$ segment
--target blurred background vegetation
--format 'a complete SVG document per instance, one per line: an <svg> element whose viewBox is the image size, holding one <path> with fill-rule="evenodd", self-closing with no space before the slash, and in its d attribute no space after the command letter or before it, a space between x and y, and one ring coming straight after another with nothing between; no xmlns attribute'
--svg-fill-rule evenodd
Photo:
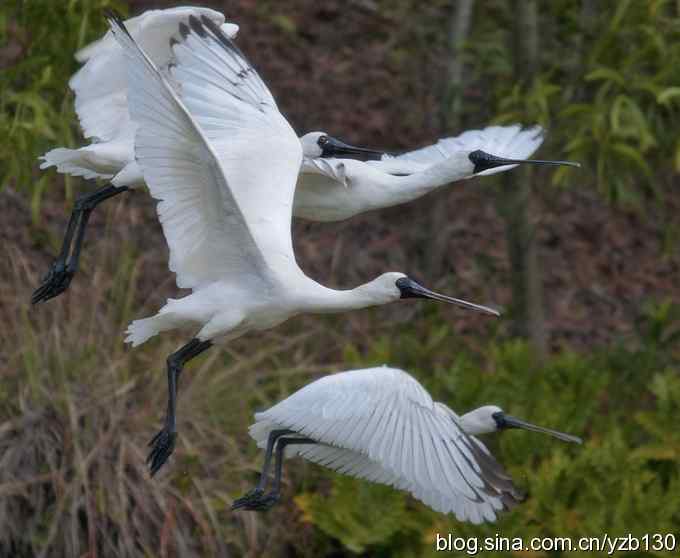
<svg viewBox="0 0 680 558"><path fill-rule="evenodd" d="M398 150L419 147L440 137L495 122L539 123L550 130L539 156L580 160L584 170L524 170L456 185L409 205L330 225L295 223L295 249L306 272L327 285L349 288L385 270L403 270L444 291L507 309L502 321L411 303L334 317L301 318L263 335L242 339L193 363L181 381L179 447L169 466L152 482L144 469L145 446L163 417L165 390L164 358L182 339L166 335L132 351L122 345L122 332L130 319L150 314L177 291L166 267L167 252L149 196L139 192L94 213L81 269L68 294L37 308L29 307L30 294L58 248L73 197L88 184L38 169L37 157L52 147L82 144L67 82L77 67L72 54L105 31L101 8L114 7L127 15L177 3L139 0L7 0L0 5L0 227L5 263L0 269L0 556L433 556L435 535L585 536L679 532L680 522L680 375L680 191L680 2L665 0L447 0L205 1L242 27L239 40L298 132L321 129L354 143ZM476 528L435 513L401 493L346 478L296 460L287 465L283 503L266 515L229 512L231 501L253 485L262 460L246 433L253 411L270 405L322 373L384 363L410 370L439 398L461 412L491 402L518 416L585 437L584 447L571 447L528 433L512 432L486 440L530 498L495 524Z"/></svg>

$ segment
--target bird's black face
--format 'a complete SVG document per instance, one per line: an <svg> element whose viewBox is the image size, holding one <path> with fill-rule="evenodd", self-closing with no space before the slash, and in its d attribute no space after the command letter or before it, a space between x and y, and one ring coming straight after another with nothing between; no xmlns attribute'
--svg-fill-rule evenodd
<svg viewBox="0 0 680 558"><path fill-rule="evenodd" d="M452 304L465 308L500 317L500 313L494 309L468 302L464 300L451 297L434 292L427 289L408 277L402 277L396 280L395 284L401 293L400 298L424 298Z"/></svg>
<svg viewBox="0 0 680 558"><path fill-rule="evenodd" d="M505 412L499 411L492 414L492 417L496 424L499 431L504 429L511 428L517 428L509 424L505 419Z"/></svg>
<svg viewBox="0 0 680 558"><path fill-rule="evenodd" d="M350 158L363 161L374 160L380 160L384 154L384 152L357 147L349 145L331 136L323 135L318 138L317 143L321 150L321 158Z"/></svg>
<svg viewBox="0 0 680 558"><path fill-rule="evenodd" d="M475 175L486 170L503 166L519 164L554 165L580 167L580 163L565 161L539 160L523 159L508 159L496 156L485 152L481 150L472 151L468 156L469 160L473 163Z"/></svg>

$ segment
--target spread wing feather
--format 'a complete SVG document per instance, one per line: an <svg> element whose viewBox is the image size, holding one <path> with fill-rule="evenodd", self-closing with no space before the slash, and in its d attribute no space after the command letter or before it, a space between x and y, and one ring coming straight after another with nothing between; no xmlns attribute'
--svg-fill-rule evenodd
<svg viewBox="0 0 680 558"><path fill-rule="evenodd" d="M495 519L496 512L509 506L517 498L517 492L502 468L479 441L463 432L455 415L443 405L437 405L415 379L401 370L384 367L345 372L324 377L306 386L266 411L256 414L256 422L249 432L262 448L265 444L268 432L275 428L287 428L319 441L319 445L290 447L289 454L295 454L343 473L394 486L409 492L438 511L454 513L459 519L477 522Z"/></svg>
<svg viewBox="0 0 680 558"><path fill-rule="evenodd" d="M218 154L164 77L129 35L120 19L109 19L115 37L123 48L128 61L129 105L131 115L139 125L136 140L136 157L153 196L160 200L157 210L170 250L170 269L176 272L178 286L195 288L212 281L231 278L235 275L266 276L266 263L252 235L245 217L226 180L225 167Z"/></svg>
<svg viewBox="0 0 680 558"><path fill-rule="evenodd" d="M85 65L69 80L69 85L75 94L75 108L85 136L95 138L99 141L110 141L126 133L132 124L128 110L127 92L128 85L125 55L110 30L100 39L88 45L76 53L76 59ZM171 62L172 54L169 41L171 37L177 34L178 24L192 14L209 18L216 25L224 25L228 34L235 35L238 30L237 26L229 23L224 24L224 15L211 9L195 7L179 7L161 10L149 10L138 16L125 20L125 26L130 34L157 67L163 69Z"/></svg>
<svg viewBox="0 0 680 558"><path fill-rule="evenodd" d="M544 137L544 131L539 125L524 129L517 124L509 126L490 126L480 130L468 130L457 136L440 139L437 143L393 157L385 155L381 161L370 161L366 163L391 174L410 174L421 171L445 160L454 152L481 150L497 156L507 158L522 159L530 157L542 144ZM508 165L486 170L475 175L480 176L503 172L515 167L517 165Z"/></svg>
<svg viewBox="0 0 680 558"><path fill-rule="evenodd" d="M293 254L291 227L293 199L296 183L302 160L302 148L299 140L287 121L280 113L270 92L250 63L230 38L210 18L190 16L187 24L180 27L180 41L172 46L177 63L170 71L180 90L183 102L217 153L234 196L244 215L255 241L272 269L285 270L296 266Z"/></svg>

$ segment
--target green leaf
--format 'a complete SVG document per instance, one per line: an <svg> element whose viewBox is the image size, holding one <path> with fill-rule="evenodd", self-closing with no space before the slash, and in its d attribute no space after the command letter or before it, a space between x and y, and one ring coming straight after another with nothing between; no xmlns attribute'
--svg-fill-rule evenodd
<svg viewBox="0 0 680 558"><path fill-rule="evenodd" d="M672 86L665 89L657 95L657 103L664 105L668 105L672 101L679 97L680 97L680 87L676 86Z"/></svg>
<svg viewBox="0 0 680 558"><path fill-rule="evenodd" d="M347 549L357 553L364 552L368 547L387 544L392 537L400 531L407 515L404 494L386 486L373 484L341 475L335 475L331 494L327 496L307 492L296 497L295 502L302 511L305 521L312 523L326 534L339 540Z"/></svg>
<svg viewBox="0 0 680 558"><path fill-rule="evenodd" d="M639 151L628 145L623 143L616 143L611 146L612 150L622 157L636 166L647 175L646 176L651 179L652 175L651 169Z"/></svg>
<svg viewBox="0 0 680 558"><path fill-rule="evenodd" d="M616 4L616 10L614 16L611 20L610 26L609 28L610 32L618 31L631 5L632 0L619 0Z"/></svg>
<svg viewBox="0 0 680 558"><path fill-rule="evenodd" d="M598 80L612 81L621 87L625 87L625 80L623 76L617 71L613 69L604 67L600 67L586 74L585 79L587 81L600 81Z"/></svg>

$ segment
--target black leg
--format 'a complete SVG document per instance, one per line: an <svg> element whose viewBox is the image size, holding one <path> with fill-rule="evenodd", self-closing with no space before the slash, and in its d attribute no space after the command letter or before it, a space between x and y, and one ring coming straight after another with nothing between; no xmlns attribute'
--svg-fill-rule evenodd
<svg viewBox="0 0 680 558"><path fill-rule="evenodd" d="M260 493L260 495L251 497L248 501L241 504L236 508L233 504L231 509L244 509L252 511L266 511L279 501L280 495L283 460L285 447L288 445L299 445L318 444L319 442L310 438L294 437L279 437L276 446L275 471L275 476L272 490L267 494Z"/></svg>
<svg viewBox="0 0 680 558"><path fill-rule="evenodd" d="M177 383L183 367L186 363L212 346L212 341L203 341L195 338L167 358L168 400L166 417L164 426L149 443L151 450L147 458L150 469L151 477L156 474L174 450L176 439L176 413Z"/></svg>
<svg viewBox="0 0 680 558"><path fill-rule="evenodd" d="M116 187L111 184L99 190L81 197L77 201L70 217L59 255L46 274L41 285L33 294L31 299L33 304L46 301L59 295L67 289L78 267L80 254L85 233L90 214L98 204L110 198L129 190L127 186ZM75 248L71 251L71 246L75 234Z"/></svg>
<svg viewBox="0 0 680 558"><path fill-rule="evenodd" d="M278 429L270 431L268 438L264 462L258 483L254 489L250 491L242 497L234 501L232 505L232 510L247 506L252 500L261 498L268 483L269 472L274 446L277 440L282 436L288 434L294 434L294 430Z"/></svg>

